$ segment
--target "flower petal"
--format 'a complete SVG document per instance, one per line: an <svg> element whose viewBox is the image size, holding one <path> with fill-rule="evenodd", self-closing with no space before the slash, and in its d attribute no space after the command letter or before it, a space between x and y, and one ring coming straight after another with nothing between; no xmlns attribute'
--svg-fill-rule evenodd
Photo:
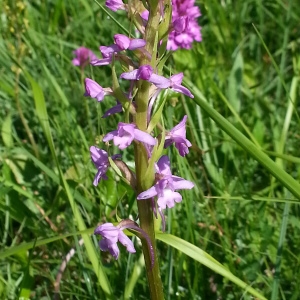
<svg viewBox="0 0 300 300"><path fill-rule="evenodd" d="M183 78L183 73L181 72L182 73L175 74L170 77L171 82L174 84L176 84L181 85Z"/></svg>
<svg viewBox="0 0 300 300"><path fill-rule="evenodd" d="M130 72L126 72L121 74L120 77L120 78L128 80L139 80L137 79L138 69L136 69Z"/></svg>
<svg viewBox="0 0 300 300"><path fill-rule="evenodd" d="M116 34L115 36L114 34L114 39L115 43L119 48L120 50L124 50L128 49L129 46L131 41L129 40L131 39L126 36L122 34Z"/></svg>
<svg viewBox="0 0 300 300"><path fill-rule="evenodd" d="M118 259L120 251L117 245L117 243L111 243L109 240L108 242L108 249L111 255L116 259Z"/></svg>
<svg viewBox="0 0 300 300"><path fill-rule="evenodd" d="M101 53L103 57L103 58L107 58L111 57L113 53L122 51L118 45L114 44L107 46L100 46L99 48Z"/></svg>
<svg viewBox="0 0 300 300"><path fill-rule="evenodd" d="M91 146L90 149L90 155L93 162L96 166L98 166L104 163L107 163L108 161L108 156L107 152L101 149L94 146Z"/></svg>
<svg viewBox="0 0 300 300"><path fill-rule="evenodd" d="M120 0L106 0L105 5L110 9L113 11L121 10L125 10L125 6L123 2Z"/></svg>
<svg viewBox="0 0 300 300"><path fill-rule="evenodd" d="M111 140L116 136L117 136L118 132L118 130L115 130L105 135L102 141L105 142L107 142Z"/></svg>
<svg viewBox="0 0 300 300"><path fill-rule="evenodd" d="M161 174L165 176L169 176L172 175L170 167L170 161L167 155L163 155L158 161L156 165L157 165L158 170L157 170L159 174Z"/></svg>
<svg viewBox="0 0 300 300"><path fill-rule="evenodd" d="M166 207L171 208L175 206L175 202L178 203L182 201L182 197L178 192L174 192L169 189L165 189L164 192L163 196L159 197L157 201L157 203L159 207L159 209L165 209Z"/></svg>
<svg viewBox="0 0 300 300"><path fill-rule="evenodd" d="M191 98L194 98L193 94L186 88L185 87L181 85L173 84L171 88L173 90L177 92L182 93L186 95Z"/></svg>
<svg viewBox="0 0 300 300"><path fill-rule="evenodd" d="M134 245L132 241L125 235L123 231L120 231L119 234L118 238L119 242L125 246L128 252L133 253L137 252L136 251L134 247Z"/></svg>
<svg viewBox="0 0 300 300"><path fill-rule="evenodd" d="M102 117L103 118L105 118L112 115L123 111L122 106L121 104L117 104L117 105L107 110Z"/></svg>
<svg viewBox="0 0 300 300"><path fill-rule="evenodd" d="M96 98L99 102L102 101L105 95L105 93L103 89L98 83L93 80L89 78L86 78L85 81L85 89L86 91L84 95L86 96L90 96L92 98Z"/></svg>
<svg viewBox="0 0 300 300"><path fill-rule="evenodd" d="M168 79L162 76L156 74L152 74L148 81L154 84L156 87L161 88L163 89L168 88L171 86L171 81Z"/></svg>
<svg viewBox="0 0 300 300"><path fill-rule="evenodd" d="M154 138L149 134L145 132L138 129L134 129L134 138L139 141L145 143L149 145L155 145L157 142L155 138Z"/></svg>
<svg viewBox="0 0 300 300"><path fill-rule="evenodd" d="M149 199L157 195L157 192L155 186L153 186L151 187L147 190L141 193L137 196L137 199L140 200Z"/></svg>
<svg viewBox="0 0 300 300"><path fill-rule="evenodd" d="M174 176L172 176L173 182L173 186L175 190L184 189L190 189L194 187L194 183L190 181L184 179L180 177Z"/></svg>
<svg viewBox="0 0 300 300"><path fill-rule="evenodd" d="M106 58L93 60L89 63L94 66L98 66L109 65L112 61L112 57L110 57Z"/></svg>
<svg viewBox="0 0 300 300"><path fill-rule="evenodd" d="M144 47L146 44L145 40L141 39L132 39L130 42L130 44L128 48L129 50L133 50Z"/></svg>

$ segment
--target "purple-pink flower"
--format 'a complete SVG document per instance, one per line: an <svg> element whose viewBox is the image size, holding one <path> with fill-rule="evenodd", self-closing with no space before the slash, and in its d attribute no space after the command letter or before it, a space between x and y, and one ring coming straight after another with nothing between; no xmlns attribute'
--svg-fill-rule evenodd
<svg viewBox="0 0 300 300"><path fill-rule="evenodd" d="M103 251L109 251L114 258L118 259L120 251L118 247L117 242L119 242L125 246L128 252L133 253L137 252L136 251L132 242L124 233L122 230L122 227L115 226L111 223L104 223L96 228L94 232L94 234L98 234L102 236L102 238L99 243L100 249Z"/></svg>
<svg viewBox="0 0 300 300"><path fill-rule="evenodd" d="M168 50L176 50L180 48L190 49L194 41L200 42L202 40L201 33L201 27L197 24L197 19L201 14L199 8L193 4L195 4L195 0L172 0L172 23L175 30L170 33L169 36L167 47ZM182 17L186 18L186 24L180 24L182 21Z"/></svg>
<svg viewBox="0 0 300 300"><path fill-rule="evenodd" d="M186 126L187 116L185 115L180 123L178 124L166 134L164 147L166 148L172 144L173 143L175 143L175 147L178 149L180 156L184 156L189 153L188 147L191 147L192 145L189 140L186 139Z"/></svg>
<svg viewBox="0 0 300 300"><path fill-rule="evenodd" d="M187 27L189 23L189 20L187 16L182 16L176 19L172 22L173 29L174 29L176 33L182 33Z"/></svg>
<svg viewBox="0 0 300 300"><path fill-rule="evenodd" d="M125 6L123 2L121 1L123 0L106 0L105 4L106 6L107 7L113 11L121 10L125 10Z"/></svg>
<svg viewBox="0 0 300 300"><path fill-rule="evenodd" d="M89 96L89 97L97 99L97 101L101 102L104 98L104 96L109 95L113 93L111 89L112 88L102 88L98 83L93 80L89 78L86 78L85 81L85 92L84 96Z"/></svg>
<svg viewBox="0 0 300 300"><path fill-rule="evenodd" d="M183 73L176 74L170 77L169 79L160 75L153 73L153 68L149 65L143 65L138 68L130 72L121 73L120 78L128 80L140 80L140 79L149 81L149 82L154 84L157 88L162 89L170 88L172 90L176 92L182 93L186 95L191 98L195 98L192 94L188 89L181 85L183 77Z"/></svg>
<svg viewBox="0 0 300 300"><path fill-rule="evenodd" d="M156 144L156 139L154 138L149 134L136 128L136 124L129 124L120 122L118 125L118 129L107 134L103 139L104 143L108 141L113 140L114 145L120 147L118 148L122 150L126 148L131 144L133 140L136 140L152 146Z"/></svg>
<svg viewBox="0 0 300 300"><path fill-rule="evenodd" d="M92 161L97 169L97 173L94 178L93 185L97 186L100 180L102 179L106 180L107 178L106 172L107 172L109 166L108 153L105 151L101 149L91 145L90 149L90 153ZM113 160L121 157L121 155L120 154L116 154L111 157Z"/></svg>
<svg viewBox="0 0 300 300"><path fill-rule="evenodd" d="M182 201L182 197L176 190L186 189L190 189L194 187L193 183L180 177L172 175L170 167L170 162L168 156L162 156L159 160L156 165L156 176L157 180L154 186L151 187L147 190L139 194L137 197L138 200L142 200L151 198L157 195L157 203L159 210L166 209L166 207L170 208L174 207L175 203L178 203Z"/></svg>
<svg viewBox="0 0 300 300"><path fill-rule="evenodd" d="M89 61L96 60L97 60L97 56L89 49L84 47L80 47L74 51L75 58L72 61L73 65L82 67L83 68L91 62Z"/></svg>
<svg viewBox="0 0 300 300"><path fill-rule="evenodd" d="M111 63L113 54L116 53L126 50L134 50L142 48L146 45L146 42L142 39L131 39L125 35L121 34L115 34L114 37L115 44L114 44L107 46L100 46L99 48L103 58L91 61L92 66L107 65Z"/></svg>

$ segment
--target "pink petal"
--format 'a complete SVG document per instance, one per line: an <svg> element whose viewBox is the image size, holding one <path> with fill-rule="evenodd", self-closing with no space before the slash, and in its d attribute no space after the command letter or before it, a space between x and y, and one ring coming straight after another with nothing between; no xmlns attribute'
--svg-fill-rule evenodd
<svg viewBox="0 0 300 300"><path fill-rule="evenodd" d="M176 176L172 176L173 182L173 186L175 190L184 189L190 189L194 187L194 183L190 181L184 179Z"/></svg>
<svg viewBox="0 0 300 300"><path fill-rule="evenodd" d="M134 247L134 245L132 241L121 231L119 232L119 236L118 238L120 243L124 245L126 247L127 251L131 253L135 253L136 251Z"/></svg>
<svg viewBox="0 0 300 300"><path fill-rule="evenodd" d="M134 138L139 141L145 143L149 145L155 145L157 141L156 140L155 138L154 138L149 134L140 130L136 129L134 129Z"/></svg>
<svg viewBox="0 0 300 300"><path fill-rule="evenodd" d="M128 48L129 50L133 50L144 47L146 44L146 42L142 39L132 39L130 42L130 44Z"/></svg>
<svg viewBox="0 0 300 300"><path fill-rule="evenodd" d="M183 77L183 73L181 72L182 73L175 74L170 77L171 82L179 85L182 83Z"/></svg>
<svg viewBox="0 0 300 300"><path fill-rule="evenodd" d="M136 69L130 72L126 72L121 74L120 77L120 78L128 80L137 80L138 69Z"/></svg>
<svg viewBox="0 0 300 300"><path fill-rule="evenodd" d="M162 174L166 176L172 175L170 167L170 161L167 155L165 155L161 157L157 163L158 171L158 173Z"/></svg>
<svg viewBox="0 0 300 300"><path fill-rule="evenodd" d="M112 140L118 133L118 131L116 130L113 131L105 135L103 139L103 142L106 142Z"/></svg>
<svg viewBox="0 0 300 300"><path fill-rule="evenodd" d="M130 43L130 38L129 38L126 36L122 34L118 34L114 35L115 44L119 47L120 50L124 50L128 49L129 46L131 42Z"/></svg>
<svg viewBox="0 0 300 300"><path fill-rule="evenodd" d="M150 78L149 77L149 82L153 83L156 87L161 88L163 89L168 88L171 86L171 81L168 79L162 76L156 74L152 74Z"/></svg>
<svg viewBox="0 0 300 300"><path fill-rule="evenodd" d="M140 200L149 199L157 195L157 192L155 186L152 186L152 187L145 191L141 193L137 196L137 199Z"/></svg>

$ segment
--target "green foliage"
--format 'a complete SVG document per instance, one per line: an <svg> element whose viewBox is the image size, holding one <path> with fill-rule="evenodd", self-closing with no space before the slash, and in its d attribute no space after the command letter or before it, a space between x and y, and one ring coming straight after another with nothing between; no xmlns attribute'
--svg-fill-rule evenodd
<svg viewBox="0 0 300 300"><path fill-rule="evenodd" d="M184 71L185 81L195 95L195 101L171 93L166 96L166 108L163 113L165 129L170 129L180 121L184 114L188 115L187 134L193 145L186 160L176 156L174 147L167 151L171 158L174 173L195 182L195 189L183 193L183 202L167 212L167 236L159 235L158 245L166 299L251 299L250 294L230 280L237 278L268 299L299 299L300 291L299 250L300 246L299 221L299 103L300 42L299 38L300 8L296 1L214 1L200 1L203 42L194 45L194 49L177 51L167 63L173 73ZM97 224L130 215L136 219L135 195L114 171L108 172L108 181L102 181L96 189L92 184L95 171L89 157L89 145L106 146L100 142L103 134L116 127L118 116L102 119L102 113L116 102L108 97L100 104L92 99L83 97L83 77L93 78L103 86L110 86L110 67L93 68L89 66L82 72L71 64L72 51L81 46L89 47L98 55L98 46L112 43L112 35L132 27L126 23L123 12L111 14L118 21L113 23L102 8L93 1L14 1L0 0L1 7L0 74L0 120L1 132L0 219L1 223L0 282L0 299L14 299L21 297L35 299L52 299L55 289L54 284L63 259L73 247L77 251L68 263L60 284L60 299L148 299L148 292L138 240L136 255L129 255L122 249L119 261L98 250L96 239L90 235ZM207 253L222 265L222 276L195 261L201 261L199 254ZM133 165L133 153L129 150L122 153L124 159ZM161 112L157 106L157 123ZM79 240L80 236L84 238L84 247ZM171 236L179 237L167 240ZM179 238L186 241L181 244Z"/></svg>

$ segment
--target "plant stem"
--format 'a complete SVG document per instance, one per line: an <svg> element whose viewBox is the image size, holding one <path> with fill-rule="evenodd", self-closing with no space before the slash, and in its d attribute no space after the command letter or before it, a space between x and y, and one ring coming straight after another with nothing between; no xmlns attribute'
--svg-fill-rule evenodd
<svg viewBox="0 0 300 300"><path fill-rule="evenodd" d="M142 239L142 246L145 262L146 270L150 291L150 298L153 300L160 300L164 299L163 289L160 274L156 248L154 225L154 220L151 199L146 200L141 200L137 201L140 223L140 227L146 232L150 239L153 247L154 257L154 267L151 263L151 257L147 242ZM154 181L154 170L146 179L144 175L145 175L148 165L148 156L145 148L142 143L135 143L135 164L136 168L137 190L138 194L152 186ZM141 130L146 131L147 127L147 114L149 95L149 90L150 84L145 81L140 81L138 87L138 91L135 99L137 106L135 119L137 127ZM158 6L157 4L155 8L150 9L150 14L145 33L146 49L151 55L155 55L157 46L155 39L160 17ZM140 65L149 64L149 58L143 57L140 61ZM157 66L153 65L154 69ZM153 63L156 64L155 59Z"/></svg>

